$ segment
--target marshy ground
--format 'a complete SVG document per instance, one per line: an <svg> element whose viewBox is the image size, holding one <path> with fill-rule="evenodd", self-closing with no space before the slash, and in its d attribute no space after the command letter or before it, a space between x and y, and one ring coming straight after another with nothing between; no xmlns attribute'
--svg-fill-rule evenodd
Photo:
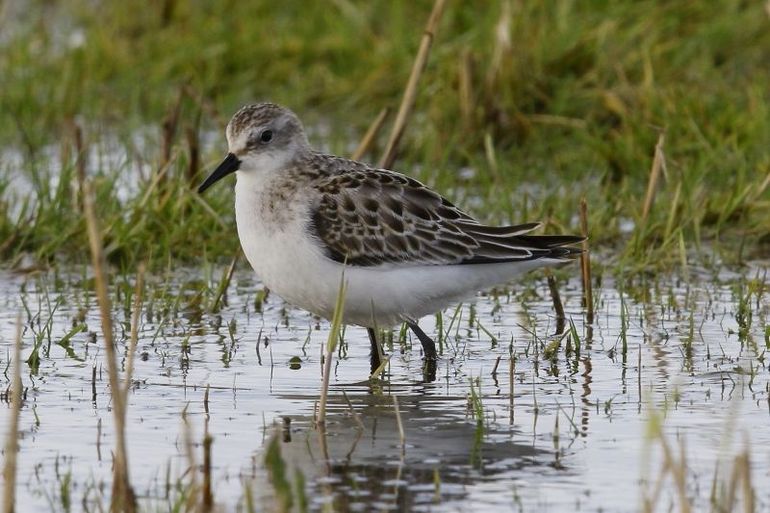
<svg viewBox="0 0 770 513"><path fill-rule="evenodd" d="M592 255L593 319L589 321L577 263L554 271L566 318L558 320L546 277L539 272L420 322L438 340L441 352L435 381L425 381L419 343L396 326L385 347L391 361L377 379L370 379L366 331L348 326L334 354L324 430L317 423L323 354L331 326L267 293L239 255L230 191L224 186L201 199L193 189L225 151L222 123L242 104L265 99L287 104L306 121L313 145L349 156L384 108L386 119L361 158L375 163L382 153L432 6L402 1L309 3L165 1L144 5L5 1L0 6L0 311L1 425L11 436L19 413L15 462L5 444L3 466L15 476L17 511L102 511L110 508L116 446L114 406L84 206L92 189L120 377L129 366L132 312L139 311L125 422L129 480L140 511L490 511L770 511L766 482L770 476L770 393L767 277L770 187L770 12L764 2L633 2L583 6L576 2L491 2L483 8L451 2L444 6L394 168L418 177L484 221L504 224L543 219L545 233L581 232L578 210L585 197ZM18 315L21 323L21 401L14 407L14 350ZM146 269L136 304L138 267Z"/></svg>

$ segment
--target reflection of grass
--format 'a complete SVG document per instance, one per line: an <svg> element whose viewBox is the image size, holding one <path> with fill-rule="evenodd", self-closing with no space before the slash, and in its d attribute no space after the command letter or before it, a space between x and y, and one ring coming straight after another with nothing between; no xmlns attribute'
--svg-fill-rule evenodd
<svg viewBox="0 0 770 513"><path fill-rule="evenodd" d="M408 170L419 163L418 175L488 221L503 222L546 218L548 231L576 230L573 216L582 195L589 200L593 248L616 241L626 220L639 223L632 241L622 253L630 266L674 266L686 261L680 248L699 247L704 237L746 241L744 255L768 228L767 190L770 170L766 145L770 129L767 54L770 39L762 3L706 2L609 3L600 7L579 3L514 3L501 0L479 12L474 6L447 4L416 96L415 113L403 141L397 166ZM191 190L199 150L205 163L224 152L221 127L229 115L244 102L267 98L290 105L311 125L331 128L311 135L313 142L346 154L384 107L397 107L431 4L383 0L361 4L301 4L219 3L203 6L184 0L148 4L141 9L113 2L96 11L84 0L62 4L36 3L2 25L13 26L0 51L0 106L10 122L0 124L0 149L18 149L22 165L0 161L0 258L13 261L25 251L46 262L59 255L80 261L85 241L82 216L70 185L76 181L74 151L86 149L107 233L105 242L109 259L128 265L147 258L155 268L172 259L198 260L202 254L230 257L235 243L229 190L223 186L201 201ZM645 193L659 135L665 131L665 162L654 197ZM12 196L5 183L18 175L27 177L33 192L21 198ZM382 130L367 159L376 160L388 136ZM198 133L215 132L215 147L198 144ZM83 128L83 145L75 144L74 119ZM739 260L742 244L728 244L729 257ZM95 157L121 153L118 164ZM50 180L60 162L62 181Z"/></svg>
<svg viewBox="0 0 770 513"><path fill-rule="evenodd" d="M272 436L265 452L264 463L272 484L276 503L276 511L281 512L287 512L292 510L294 500L291 483L288 476L288 470L285 462L281 455L280 444L280 438L275 435Z"/></svg>
<svg viewBox="0 0 770 513"><path fill-rule="evenodd" d="M472 465L476 468L481 468L483 461L482 446L486 430L485 423L484 409L481 397L481 385L480 378L470 379L470 390L468 400L468 407L476 423L476 428L474 432L474 438L471 450L470 459Z"/></svg>
<svg viewBox="0 0 770 513"><path fill-rule="evenodd" d="M649 473L649 459L652 452L659 452L660 467L656 472L654 480L652 474L643 476L642 485L642 512L647 513L662 510L688 513L693 510L692 501L691 481L697 478L688 468L687 453L683 439L678 439L674 448L663 432L663 416L657 412L652 412L647 428L645 443L645 467ZM738 511L753 512L758 504L752 478L750 444L746 441L744 449L728 458L726 470L716 465L709 494L709 503L713 512L723 512ZM676 495L676 501L670 496L666 505L665 497L667 488ZM731 433L727 430L724 438L731 439ZM662 507L658 508L659 502L663 502Z"/></svg>

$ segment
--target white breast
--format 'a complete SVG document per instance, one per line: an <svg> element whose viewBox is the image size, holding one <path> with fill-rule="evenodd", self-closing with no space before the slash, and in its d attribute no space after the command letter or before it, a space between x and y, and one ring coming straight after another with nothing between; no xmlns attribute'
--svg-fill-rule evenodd
<svg viewBox="0 0 770 513"><path fill-rule="evenodd" d="M324 265L324 258L307 233L308 213L309 205L297 190L286 190L276 193L279 184L264 175L249 174L239 174L235 189L235 203L236 219L240 241L247 259L265 285L288 301L316 313L324 315L324 309L319 308L320 298L327 295L320 273L328 272Z"/></svg>

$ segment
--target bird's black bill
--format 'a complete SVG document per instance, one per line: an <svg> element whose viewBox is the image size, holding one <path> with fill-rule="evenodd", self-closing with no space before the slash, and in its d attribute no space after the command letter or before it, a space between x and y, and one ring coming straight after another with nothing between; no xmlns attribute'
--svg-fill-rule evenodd
<svg viewBox="0 0 770 513"><path fill-rule="evenodd" d="M212 185L224 177L238 170L241 162L233 153L229 153L226 157L219 165L198 188L198 193L202 193Z"/></svg>

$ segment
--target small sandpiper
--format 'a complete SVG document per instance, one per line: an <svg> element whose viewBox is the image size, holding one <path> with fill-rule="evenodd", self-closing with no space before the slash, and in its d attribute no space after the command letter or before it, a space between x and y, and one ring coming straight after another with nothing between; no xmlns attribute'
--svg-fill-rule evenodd
<svg viewBox="0 0 770 513"><path fill-rule="evenodd" d="M229 154L199 187L199 194L230 173L236 172L235 203L237 230L246 258L266 286L289 302L329 320L333 315L343 269L347 287L344 305L344 323L366 327L372 346L372 367L378 365L380 352L375 329L405 322L421 342L427 362L435 368L436 353L434 341L418 327L418 319L535 268L566 262L581 252L571 245L581 242L583 237L567 235L529 235L540 223L505 226L484 225L417 180L394 171L374 168L364 163L312 150L298 117L288 109L270 102L244 106L233 116L226 129Z"/></svg>

